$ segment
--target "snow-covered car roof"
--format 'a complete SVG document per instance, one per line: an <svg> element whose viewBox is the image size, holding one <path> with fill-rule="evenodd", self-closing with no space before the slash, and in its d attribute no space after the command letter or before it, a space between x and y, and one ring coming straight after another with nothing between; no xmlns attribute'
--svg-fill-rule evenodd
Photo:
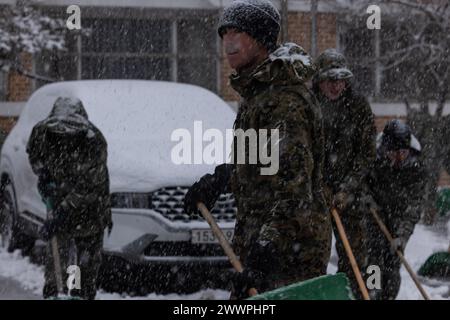
<svg viewBox="0 0 450 320"><path fill-rule="evenodd" d="M48 115L56 99L61 96L77 97L83 102L90 119L103 133L108 143L108 163L111 179L111 191L146 192L167 186L190 185L207 172L212 172L215 165L197 164L188 164L176 165L171 160L171 151L176 143L171 140L171 134L175 129L186 128L194 138L194 121L202 121L203 130L214 128L222 131L224 136L226 129L232 129L235 114L231 107L215 94L205 89L191 85L168 82L129 80L88 80L62 82L44 86L34 93L25 107L15 130L22 130L22 137L28 138L34 125Z"/></svg>

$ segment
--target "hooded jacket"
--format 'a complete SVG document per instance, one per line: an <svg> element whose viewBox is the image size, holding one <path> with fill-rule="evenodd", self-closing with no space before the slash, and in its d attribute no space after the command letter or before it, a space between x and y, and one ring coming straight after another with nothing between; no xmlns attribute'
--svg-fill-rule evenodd
<svg viewBox="0 0 450 320"><path fill-rule="evenodd" d="M103 232L104 228L112 225L110 205L109 184L109 176L107 166L107 143L101 132L88 120L88 116L80 100L69 98L58 98L52 110L47 118L36 124L32 131L27 147L27 151L33 172L38 176L38 188L44 201L52 203L52 209L55 214L61 214L65 215L63 230L74 236L80 236L91 235L96 232Z"/></svg>

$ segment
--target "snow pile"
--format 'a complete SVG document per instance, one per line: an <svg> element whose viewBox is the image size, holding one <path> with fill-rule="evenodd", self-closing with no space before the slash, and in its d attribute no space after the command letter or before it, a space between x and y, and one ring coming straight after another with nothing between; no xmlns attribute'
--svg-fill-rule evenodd
<svg viewBox="0 0 450 320"><path fill-rule="evenodd" d="M28 257L23 257L18 250L13 253L9 253L4 249L0 247L0 287L4 286L1 278L14 279L22 288L7 288L12 292L16 292L12 298L19 299L23 297L17 297L17 292L23 289L30 293L22 298L29 298L32 294L37 296L36 298L42 297L42 291L44 284L44 268L31 263ZM174 293L165 295L160 295L153 293L146 296L134 297L125 294L113 293L109 293L99 290L97 296L97 300L227 300L229 297L229 291L208 289L190 294L178 294ZM7 294L6 289L1 294Z"/></svg>
<svg viewBox="0 0 450 320"><path fill-rule="evenodd" d="M31 263L28 257L23 257L20 252L16 250L14 253L9 253L4 249L0 247L0 276L13 279L20 283L23 288L24 289L37 295L41 295L44 284L44 268Z"/></svg>
<svg viewBox="0 0 450 320"><path fill-rule="evenodd" d="M97 297L98 300L121 300L125 299L130 300L229 300L230 292L223 290L219 290L207 289L195 293L189 294L174 294L160 295L152 293L146 296L140 297L130 297L126 295L122 295L117 293L108 293L100 291L98 292Z"/></svg>
<svg viewBox="0 0 450 320"><path fill-rule="evenodd" d="M435 252L446 251L449 243L449 239L446 239L444 235L439 236L432 232L428 227L421 225L416 225L413 236L411 238L406 248L405 256L413 269L414 270L418 270L428 257ZM421 300L422 297L405 268L402 267L401 272L402 282L399 294L397 299L402 300ZM425 291L429 294L431 299L450 299L450 282L445 283L433 280L431 281L427 281L427 285L424 286Z"/></svg>
<svg viewBox="0 0 450 320"><path fill-rule="evenodd" d="M415 273L432 253L440 251L446 251L448 247L449 241L445 235L439 235L434 232L429 227L419 224L415 228L414 232L410 239L406 248L405 256ZM406 269L402 265L401 272L402 281L400 291L397 298L399 300L421 300L423 299ZM429 295L432 300L450 299L450 282L446 282L435 280L425 279L426 284L422 283L425 290ZM335 241L333 236L332 256L327 270L328 274L334 274L337 270L337 256L334 245Z"/></svg>

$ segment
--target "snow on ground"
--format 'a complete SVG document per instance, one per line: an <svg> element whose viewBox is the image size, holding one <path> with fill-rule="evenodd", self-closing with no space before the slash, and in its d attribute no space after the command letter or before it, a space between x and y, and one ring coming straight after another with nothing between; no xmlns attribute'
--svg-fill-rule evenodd
<svg viewBox="0 0 450 320"><path fill-rule="evenodd" d="M16 291L23 290L29 294L39 296L41 295L44 282L44 271L43 267L31 263L28 257L23 257L19 251L15 251L14 253L9 253L4 249L0 247L0 287L1 293L0 298L7 298L7 294L6 290ZM6 280L2 282L1 278L13 279L15 282L9 282L8 285L5 285Z"/></svg>
<svg viewBox="0 0 450 320"><path fill-rule="evenodd" d="M97 297L98 300L121 300L125 299L138 300L228 300L230 295L228 291L223 290L219 290L207 289L195 293L189 294L175 294L160 295L152 293L146 296L140 297L130 297L126 295L122 295L117 293L106 293L99 290Z"/></svg>
<svg viewBox="0 0 450 320"><path fill-rule="evenodd" d="M43 266L39 266L31 263L28 257L23 257L18 250L13 253L9 253L4 249L0 247L0 300L6 300L41 299L42 291L44 284L44 270ZM131 297L127 295L123 295L118 293L108 293L100 290L97 295L97 299L102 300L121 300L125 299L138 300L213 300L217 299L226 301L229 297L229 291L208 289L191 294L175 294L160 295L153 293L146 296L138 297Z"/></svg>
<svg viewBox="0 0 450 320"><path fill-rule="evenodd" d="M449 243L449 239L444 235L437 235L428 227L421 225L416 225L413 236L411 238L406 248L405 256L413 269L417 271L420 267L432 253L440 251L447 251ZM405 300L413 300L422 299L422 297L408 273L404 267L401 268L402 283L398 297L398 299ZM429 294L431 299L450 299L450 282L444 283L436 281L427 281L428 285L424 285L425 291Z"/></svg>
<svg viewBox="0 0 450 320"><path fill-rule="evenodd" d="M449 244L449 240L447 234L436 233L433 228L418 224L415 228L414 232L410 239L406 248L405 257L410 264L414 271L417 271L420 267L432 253L440 251L446 251ZM402 265L401 272L402 281L399 294L397 300L422 300L422 297L406 269ZM438 299L450 299L450 282L445 282L427 279L426 284L422 283L425 290L433 300ZM335 240L333 236L333 247L331 260L327 270L328 274L334 274L337 269L337 257L334 245ZM447 229L450 235L450 221Z"/></svg>
<svg viewBox="0 0 450 320"><path fill-rule="evenodd" d="M40 299L44 280L43 273L44 275L43 267L31 263L29 258L20 256L20 252L8 253L3 249L0 248L0 299ZM418 269L432 253L439 251L446 251L449 244L449 240L446 234L437 233L432 228L421 225L417 225L413 235L408 244L405 255L414 270ZM229 292L222 290L217 290L207 289L191 294L174 294L159 295L154 293L141 297L132 297L115 293L98 292L97 299L102 300L137 299L138 300L158 300L162 299L169 300L199 300L228 299ZM407 300L413 300L422 299L420 294L406 270L403 267L401 271L402 279L402 283L398 299ZM450 282L445 282L434 280L427 280L424 287L432 299L450 299ZM328 271L330 274L336 272L336 257L334 249Z"/></svg>

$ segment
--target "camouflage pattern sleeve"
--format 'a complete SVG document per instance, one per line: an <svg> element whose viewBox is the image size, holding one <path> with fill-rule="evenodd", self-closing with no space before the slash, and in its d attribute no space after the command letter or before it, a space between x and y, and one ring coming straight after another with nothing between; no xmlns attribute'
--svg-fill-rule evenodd
<svg viewBox="0 0 450 320"><path fill-rule="evenodd" d="M310 118L313 119L313 149L314 165L313 178L314 184L313 188L314 192L314 197L318 205L317 209L329 211L329 207L325 199L324 190L324 178L323 176L325 160L325 138L322 113L319 106L320 104L312 93L308 92L308 96L310 97L310 104L318 107L311 109L311 114Z"/></svg>
<svg viewBox="0 0 450 320"><path fill-rule="evenodd" d="M359 190L368 174L370 169L376 158L376 131L373 114L369 103L366 98L359 96L355 96L355 104L359 106L357 115L355 120L359 122L357 131L354 135L354 142L356 150L356 158L354 159L353 166L349 173L339 187L340 190L347 193L353 193L354 190Z"/></svg>
<svg viewBox="0 0 450 320"><path fill-rule="evenodd" d="M279 131L279 169L277 174L267 177L276 196L280 199L268 207L269 214L261 229L258 242L270 241L276 243L280 240L284 229L294 220L301 222L308 223L304 214L306 210L310 209L313 202L313 176L314 172L313 135L312 124L314 120L310 118L306 105L296 93L284 93L279 97L277 112L272 113L275 126ZM283 247L282 242L277 247Z"/></svg>

